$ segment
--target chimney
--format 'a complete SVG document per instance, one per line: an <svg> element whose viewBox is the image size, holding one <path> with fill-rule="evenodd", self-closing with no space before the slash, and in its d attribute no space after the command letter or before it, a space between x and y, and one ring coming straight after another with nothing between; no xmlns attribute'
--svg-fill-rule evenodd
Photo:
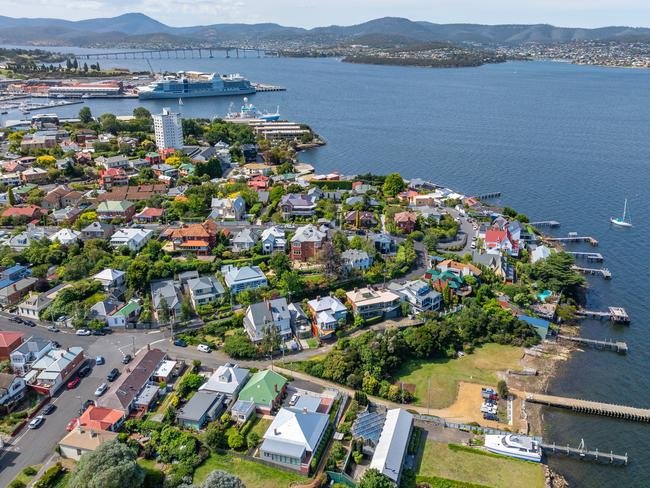
<svg viewBox="0 0 650 488"><path fill-rule="evenodd" d="M308 412L307 407L303 407L302 412L303 410L303 414L307 414Z"/></svg>
<svg viewBox="0 0 650 488"><path fill-rule="evenodd" d="M279 435L279 432L277 428L274 428L274 435L277 436Z"/></svg>
<svg viewBox="0 0 650 488"><path fill-rule="evenodd" d="M274 385L275 391L277 393L279 393L278 386L277 384Z"/></svg>

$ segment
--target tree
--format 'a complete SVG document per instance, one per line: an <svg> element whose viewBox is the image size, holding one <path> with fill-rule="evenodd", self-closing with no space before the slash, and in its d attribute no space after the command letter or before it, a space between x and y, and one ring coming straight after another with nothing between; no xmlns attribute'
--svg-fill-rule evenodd
<svg viewBox="0 0 650 488"><path fill-rule="evenodd" d="M261 342L261 347L264 352L271 353L279 348L281 344L281 337L279 333L278 327L273 323L269 323L262 328L262 332L263 338Z"/></svg>
<svg viewBox="0 0 650 488"><path fill-rule="evenodd" d="M343 269L343 263L340 254L330 242L325 242L322 247L319 257L319 262L323 265L323 269L326 275L335 278L341 276Z"/></svg>
<svg viewBox="0 0 650 488"><path fill-rule="evenodd" d="M151 113L144 107L137 107L133 109L133 116L137 119L147 119L151 118Z"/></svg>
<svg viewBox="0 0 650 488"><path fill-rule="evenodd" d="M158 316L160 323L164 324L169 322L171 317L170 312L170 308L165 298L163 296L159 303Z"/></svg>
<svg viewBox="0 0 650 488"><path fill-rule="evenodd" d="M233 430L228 437L228 444L230 448L235 450L239 450L244 447L244 438L237 430Z"/></svg>
<svg viewBox="0 0 650 488"><path fill-rule="evenodd" d="M198 390L205 380L205 378L199 374L193 373L187 373L180 382L177 388L177 392L180 397L185 397L192 391Z"/></svg>
<svg viewBox="0 0 650 488"><path fill-rule="evenodd" d="M223 350L226 354L235 359L253 359L258 357L259 353L256 347L252 343L245 331L237 331L236 333L225 338Z"/></svg>
<svg viewBox="0 0 650 488"><path fill-rule="evenodd" d="M219 449L224 449L228 447L228 443L227 438L223 429L221 425L216 425L216 426L208 428L205 435L205 441L209 448L214 450Z"/></svg>
<svg viewBox="0 0 650 488"><path fill-rule="evenodd" d="M136 488L142 486L145 476L143 470L136 462L136 453L128 446L115 440L100 445L95 451L84 454L79 461L68 483L68 488L121 488L127 486Z"/></svg>
<svg viewBox="0 0 650 488"><path fill-rule="evenodd" d="M363 475L360 481L357 485L357 488L393 488L394 484L388 477L380 473L377 469L372 468L366 470Z"/></svg>
<svg viewBox="0 0 650 488"><path fill-rule="evenodd" d="M9 206L14 206L16 202L12 187L11 189L10 187L7 192L7 199Z"/></svg>
<svg viewBox="0 0 650 488"><path fill-rule="evenodd" d="M406 187L404 181L399 173L392 173L387 176L385 180L382 188L384 195L392 197L403 191Z"/></svg>
<svg viewBox="0 0 650 488"><path fill-rule="evenodd" d="M295 271L285 271L281 277L278 285L282 295L288 295L289 297L298 293L303 289L304 284L299 272L294 270Z"/></svg>
<svg viewBox="0 0 650 488"><path fill-rule="evenodd" d="M89 107L85 106L80 109L80 110L78 115L80 120L83 124L87 124L91 122L93 120L91 111Z"/></svg>
<svg viewBox="0 0 650 488"><path fill-rule="evenodd" d="M44 168L49 168L53 167L56 163L56 159L54 156L48 155L43 155L36 158L36 160L35 165Z"/></svg>
<svg viewBox="0 0 650 488"><path fill-rule="evenodd" d="M275 272L276 276L281 276L285 272L291 270L291 263L289 258L287 254L282 251L274 251L271 256L269 260L269 267Z"/></svg>
<svg viewBox="0 0 650 488"><path fill-rule="evenodd" d="M217 470L210 473L204 482L199 485L194 485L194 488L246 488L243 482L237 477L227 472Z"/></svg>
<svg viewBox="0 0 650 488"><path fill-rule="evenodd" d="M499 380L497 384L497 391L500 397L503 398L507 398L509 392L507 384L504 380Z"/></svg>

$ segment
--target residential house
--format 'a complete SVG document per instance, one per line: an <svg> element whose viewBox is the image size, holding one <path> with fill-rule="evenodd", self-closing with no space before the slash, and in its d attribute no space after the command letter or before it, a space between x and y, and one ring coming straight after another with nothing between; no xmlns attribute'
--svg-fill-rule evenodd
<svg viewBox="0 0 650 488"><path fill-rule="evenodd" d="M44 395L53 396L82 365L85 361L84 350L80 347L74 346L66 349L52 349L31 365L31 370L25 377L26 381L31 388Z"/></svg>
<svg viewBox="0 0 650 488"><path fill-rule="evenodd" d="M102 156L95 158L95 164L104 167L105 169L122 168L127 168L129 165L128 158L123 155L119 155L111 157L104 157Z"/></svg>
<svg viewBox="0 0 650 488"><path fill-rule="evenodd" d="M381 254L385 255L394 254L397 249L397 244L394 238L388 234L384 233L371 233L366 236L368 241L372 242L376 250Z"/></svg>
<svg viewBox="0 0 650 488"><path fill-rule="evenodd" d="M289 408L281 408L264 435L259 451L260 458L265 461L277 464L283 467L296 470L305 475L309 473L311 461L323 438L329 424L329 416L325 414ZM408 437L404 440L408 443Z"/></svg>
<svg viewBox="0 0 650 488"><path fill-rule="evenodd" d="M475 250L472 255L472 262L476 265L481 265L495 273L495 275L504 280L508 281L512 281L512 274L506 258L498 254L493 254L481 253Z"/></svg>
<svg viewBox="0 0 650 488"><path fill-rule="evenodd" d="M224 404L226 399L224 394L208 391L198 391L192 396L190 400L179 409L176 413L176 421L181 427L199 430L205 426L208 422L218 419L225 410Z"/></svg>
<svg viewBox="0 0 650 488"><path fill-rule="evenodd" d="M210 252L216 243L218 232L217 224L212 220L208 219L202 223L190 224L172 230L170 236L172 244L174 250L185 253L192 253L205 256L210 254Z"/></svg>
<svg viewBox="0 0 650 488"><path fill-rule="evenodd" d="M114 311L106 317L106 322L108 326L112 328L117 327L126 327L128 323L135 322L140 313L141 309L140 303L136 299L131 299L129 302Z"/></svg>
<svg viewBox="0 0 650 488"><path fill-rule="evenodd" d="M90 405L82 414L79 418L79 424L81 428L94 431L100 431L117 432L125 419L124 411L119 410L115 410L94 405Z"/></svg>
<svg viewBox="0 0 650 488"><path fill-rule="evenodd" d="M270 177L262 174L260 174L255 176L248 180L247 185L251 188L255 190L265 190L269 187L270 181Z"/></svg>
<svg viewBox="0 0 650 488"><path fill-rule="evenodd" d="M163 177L173 179L177 179L179 175L179 169L175 167L165 163L157 164L150 166L156 176L159 178Z"/></svg>
<svg viewBox="0 0 650 488"><path fill-rule="evenodd" d="M394 292L402 296L404 300L410 304L412 309L415 313L419 313L439 310L442 304L442 295L436 291L432 289L430 285L424 280L415 280L402 283L392 282L388 284L388 288Z"/></svg>
<svg viewBox="0 0 650 488"><path fill-rule="evenodd" d="M163 382L169 384L173 382L173 378L177 376L184 366L181 361L168 360L164 360L160 365L153 375L153 381L159 383Z"/></svg>
<svg viewBox="0 0 650 488"><path fill-rule="evenodd" d="M255 230L247 227L238 232L233 238L231 242L232 246L234 252L238 252L247 251L253 248L260 239L259 233Z"/></svg>
<svg viewBox="0 0 650 488"><path fill-rule="evenodd" d="M8 284L1 289L0 290L0 306L6 307L17 303L25 296L34 289L39 280L39 279L31 277L25 277L15 282ZM6 283L4 281L0 283Z"/></svg>
<svg viewBox="0 0 650 488"><path fill-rule="evenodd" d="M147 386L154 386L157 391L158 387L152 384L152 378L155 372L166 358L166 353L156 348L147 348L136 355L134 359L129 365L126 370L111 386L104 396L99 397L96 403L100 406L121 411L128 415L138 407L138 397L143 393ZM139 410L146 411L146 407L143 403L139 403Z"/></svg>
<svg viewBox="0 0 650 488"><path fill-rule="evenodd" d="M207 381L199 387L199 391L207 391L224 394L227 399L236 398L240 391L249 379L250 375L250 369L242 368L235 364L227 363L225 365L219 366Z"/></svg>
<svg viewBox="0 0 650 488"><path fill-rule="evenodd" d="M280 405L288 382L283 376L271 370L264 370L253 374L249 380L241 390L239 396L239 400L246 400L254 402L256 410L259 414L267 415Z"/></svg>
<svg viewBox="0 0 650 488"><path fill-rule="evenodd" d="M401 476L413 425L414 415L403 409L392 409L387 411L386 418L369 467L371 469L375 469L392 480L398 487L400 482Z"/></svg>
<svg viewBox="0 0 650 488"><path fill-rule="evenodd" d="M109 191L97 195L96 201L121 201L126 200L131 201L148 200L155 195L165 195L169 189L167 185L163 184L150 184L148 185L117 187L113 188Z"/></svg>
<svg viewBox="0 0 650 488"><path fill-rule="evenodd" d="M128 186L128 177L126 173L123 168L119 167L112 168L106 169L100 171L99 176L99 183L102 188L108 190L114 187L124 186Z"/></svg>
<svg viewBox="0 0 650 488"><path fill-rule="evenodd" d="M284 252L286 247L286 240L285 231L281 228L277 226L273 226L263 230L261 236L263 254L270 254L275 251L280 251Z"/></svg>
<svg viewBox="0 0 650 488"><path fill-rule="evenodd" d="M316 201L315 197L304 194L288 194L283 196L279 203L279 207L281 211L283 219L287 220L296 217L310 217L314 215L316 207Z"/></svg>
<svg viewBox="0 0 650 488"><path fill-rule="evenodd" d="M21 175L22 182L26 184L33 184L40 185L45 183L48 181L49 177L47 170L39 167L32 167L25 170Z"/></svg>
<svg viewBox="0 0 650 488"><path fill-rule="evenodd" d="M344 270L348 273L355 269L364 271L369 269L373 262L373 258L365 251L354 249L349 249L341 253L341 257L344 265Z"/></svg>
<svg viewBox="0 0 650 488"><path fill-rule="evenodd" d="M203 277L194 278L187 281L186 286L191 301L195 309L199 306L212 303L222 298L225 294L225 290L223 286L215 276L201 276Z"/></svg>
<svg viewBox="0 0 650 488"><path fill-rule="evenodd" d="M241 149L246 163L255 162L257 159L257 148L255 144L242 144Z"/></svg>
<svg viewBox="0 0 650 488"><path fill-rule="evenodd" d="M438 263L437 268L442 272L448 271L453 273L462 278L469 276L480 277L482 273L480 269L473 265L469 263L464 263L451 260L447 259L442 261Z"/></svg>
<svg viewBox="0 0 650 488"><path fill-rule="evenodd" d="M64 207L77 205L82 198L82 192L74 191L64 186L59 186L46 194L41 201L41 207L50 210L55 210Z"/></svg>
<svg viewBox="0 0 650 488"><path fill-rule="evenodd" d="M154 208L146 207L140 212L134 215L134 222L141 224L148 224L160 221L164 214L164 209L160 208Z"/></svg>
<svg viewBox="0 0 650 488"><path fill-rule="evenodd" d="M291 317L291 326L297 337L303 339L310 338L312 335L312 322L309 316L305 312L301 304L297 303L290 303L288 307Z"/></svg>
<svg viewBox="0 0 650 488"><path fill-rule="evenodd" d="M75 243L79 241L81 237L81 232L73 229L66 228L62 228L48 238L53 242L57 242L63 245L70 245Z"/></svg>
<svg viewBox="0 0 650 488"><path fill-rule="evenodd" d="M356 210L352 210L345 213L344 218L345 223L353 227L358 228L372 228L378 225L378 221L373 212Z"/></svg>
<svg viewBox="0 0 650 488"><path fill-rule="evenodd" d="M317 256L321 249L324 241L327 239L327 234L321 231L311 223L297 228L294 235L291 239L291 248L290 259L293 261L299 261L304 262Z"/></svg>
<svg viewBox="0 0 650 488"><path fill-rule="evenodd" d="M126 284L126 273L123 271L110 268L106 268L92 277L92 279L100 282L103 289L105 291L109 294L120 297L124 292Z"/></svg>
<svg viewBox="0 0 650 488"><path fill-rule="evenodd" d="M19 332L9 331L0 331L0 361L9 360L11 352L20 346L23 342L23 333Z"/></svg>
<svg viewBox="0 0 650 488"><path fill-rule="evenodd" d="M15 374L4 373L0 373L0 408L6 412L11 411L16 404L18 402L23 398L26 386L24 378Z"/></svg>
<svg viewBox="0 0 650 488"><path fill-rule="evenodd" d="M5 173L0 175L0 185L8 187L13 187L21 185L22 181L21 174L16 172L17 173Z"/></svg>
<svg viewBox="0 0 650 488"><path fill-rule="evenodd" d="M251 266L237 267L230 265L226 265L221 268L221 272L224 278L226 285L229 289L231 294L236 294L246 289L254 289L269 285L267 279L259 266Z"/></svg>
<svg viewBox="0 0 650 488"><path fill-rule="evenodd" d="M417 216L414 212L408 211L400 212L394 215L394 221L397 228L405 234L409 234L413 232L415 228L417 221Z"/></svg>
<svg viewBox="0 0 650 488"><path fill-rule="evenodd" d="M242 425L247 422L250 417L254 414L255 410L255 402L248 400L237 400L232 407L230 411L232 420L234 420L238 425Z"/></svg>
<svg viewBox="0 0 650 488"><path fill-rule="evenodd" d="M81 230L83 239L106 239L110 237L114 232L114 226L111 224L97 221L92 223L85 227Z"/></svg>
<svg viewBox="0 0 650 488"><path fill-rule="evenodd" d="M401 309L400 305L403 300L400 295L387 289L380 289L372 287L365 287L367 288L355 289L346 293L347 300L349 301L355 314L360 316L365 319L376 317L389 318L394 318L401 315Z"/></svg>
<svg viewBox="0 0 650 488"><path fill-rule="evenodd" d="M487 253L492 254L509 254L516 257L519 253L519 242L514 240L507 229L503 230L496 228L491 228L486 231L485 236L484 245Z"/></svg>
<svg viewBox="0 0 650 488"><path fill-rule="evenodd" d="M92 430L74 429L64 436L58 443L59 451L62 458L71 459L78 462L84 454L95 451L99 446L106 442L115 440L119 434L113 432Z"/></svg>
<svg viewBox="0 0 650 488"><path fill-rule="evenodd" d="M126 201L102 201L97 207L97 215L100 221L111 221L117 219L121 220L124 222L129 222L135 213L135 206L132 202Z"/></svg>
<svg viewBox="0 0 650 488"><path fill-rule="evenodd" d="M78 217L82 212L81 208L70 206L66 206L66 207L59 209L53 211L51 215L52 219L59 225L66 223L74 223Z"/></svg>
<svg viewBox="0 0 650 488"><path fill-rule="evenodd" d="M15 206L7 208L2 214L2 217L9 218L9 217L22 222L26 222L36 220L41 218L41 216L46 215L47 212L43 209L35 205L23 205L19 206Z"/></svg>
<svg viewBox="0 0 650 488"><path fill-rule="evenodd" d="M46 238L51 232L42 226L36 226L32 223L28 223L25 231L19 233L9 238L7 244L10 248L18 252L22 251L30 246L31 242L40 240Z"/></svg>
<svg viewBox="0 0 650 488"><path fill-rule="evenodd" d="M149 241L153 236L153 231L147 229L135 228L124 228L117 231L111 236L110 243L112 247L117 248L123 246L127 246L132 251L140 251Z"/></svg>
<svg viewBox="0 0 650 488"><path fill-rule="evenodd" d="M336 297L330 296L318 297L308 302L308 306L311 312L313 318L312 325L314 334L319 337L324 338L331 337L339 326L339 322L345 322L347 315L347 309Z"/></svg>
<svg viewBox="0 0 650 488"><path fill-rule="evenodd" d="M115 311L121 308L125 304L112 296L108 296L94 304L90 309L90 316L94 319L100 320L103 322L107 321L108 316L112 315Z"/></svg>
<svg viewBox="0 0 650 488"><path fill-rule="evenodd" d="M245 201L241 195L238 195L233 198L212 198L211 205L212 211L209 218L216 220L241 220L246 210L246 205Z"/></svg>
<svg viewBox="0 0 650 488"><path fill-rule="evenodd" d="M551 254L551 249L544 245L538 245L532 250L531 255L531 263L535 263L541 260L547 259Z"/></svg>
<svg viewBox="0 0 650 488"><path fill-rule="evenodd" d="M243 320L244 326L252 342L259 343L264 339L266 331L269 327L274 327L282 340L286 340L290 338L292 334L291 323L291 317L286 298L278 298L276 299L260 302L250 305L247 309Z"/></svg>
<svg viewBox="0 0 650 488"><path fill-rule="evenodd" d="M54 300L60 292L63 289L71 287L71 284L62 283L45 292L39 293L31 293L24 301L19 304L17 314L22 317L33 320L38 320L41 314Z"/></svg>
<svg viewBox="0 0 650 488"><path fill-rule="evenodd" d="M152 299L152 304L157 317L160 321L160 314L163 309L165 303L168 309L170 317L175 318L180 315L182 298L181 287L179 283L173 280L161 280L159 281L153 281L150 283L150 287Z"/></svg>

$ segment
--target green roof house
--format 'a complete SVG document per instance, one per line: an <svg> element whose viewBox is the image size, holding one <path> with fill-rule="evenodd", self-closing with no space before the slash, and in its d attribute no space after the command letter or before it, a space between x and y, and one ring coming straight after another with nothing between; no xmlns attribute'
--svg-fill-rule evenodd
<svg viewBox="0 0 650 488"><path fill-rule="evenodd" d="M100 203L97 207L97 214L100 221L110 221L114 219L121 219L126 222L130 221L135 213L135 206L132 202L124 200L125 201L116 201L108 200Z"/></svg>
<svg viewBox="0 0 650 488"><path fill-rule="evenodd" d="M257 412L263 414L270 414L274 408L280 405L284 393L288 382L283 376L270 370L264 370L254 374L239 393L239 400L254 401Z"/></svg>

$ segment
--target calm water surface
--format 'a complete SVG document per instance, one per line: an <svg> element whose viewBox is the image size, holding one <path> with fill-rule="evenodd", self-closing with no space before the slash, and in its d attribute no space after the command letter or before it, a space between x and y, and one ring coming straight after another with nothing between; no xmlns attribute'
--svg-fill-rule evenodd
<svg viewBox="0 0 650 488"><path fill-rule="evenodd" d="M241 72L251 80L284 85L289 91L257 94L250 98L261 108L274 109L278 104L284 117L308 123L329 142L325 147L302 155L302 159L315 165L318 171L401 173L406 177L424 177L466 192L502 191L503 201L537 220L555 219L562 223L560 234L573 231L596 237L613 277L610 283L590 277L589 308L600 309L612 304L625 307L633 318L631 327L614 327L606 323L584 321L583 336L625 340L631 349L628 356L595 351L577 353L548 388L550 393L650 408L650 377L647 370L650 358L648 261L650 232L648 227L650 172L650 71L587 67L555 63L512 63L474 68L442 70L354 65L327 59L217 59L153 60L154 69ZM650 487L650 426L547 409L545 413L546 440L576 445L583 437L588 447L630 454L631 465L620 469L552 458L551 463L570 480L573 487ZM181 109L186 116L223 116L232 101L238 108L240 99L187 99ZM89 101L93 113L129 114L138 101ZM634 229L611 228L608 217L620 213L626 196L630 201ZM145 60L99 61L109 65L148 70ZM142 104L154 112L176 101L149 101ZM64 116L78 113L79 105L58 110ZM5 118L19 118L20 114L10 114Z"/></svg>

